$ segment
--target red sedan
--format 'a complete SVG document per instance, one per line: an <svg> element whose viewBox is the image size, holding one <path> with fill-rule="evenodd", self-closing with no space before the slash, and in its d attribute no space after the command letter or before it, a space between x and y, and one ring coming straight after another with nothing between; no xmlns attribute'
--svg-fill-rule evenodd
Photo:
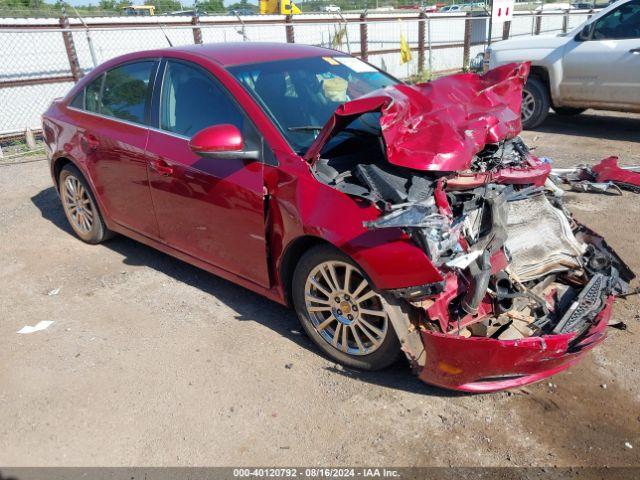
<svg viewBox="0 0 640 480"><path fill-rule="evenodd" d="M520 100L529 65L508 65L482 75L461 74L410 87L363 61L332 50L300 45L246 43L181 47L136 53L114 59L95 69L43 115L43 131L53 179L74 232L87 243L101 243L116 231L296 309L306 333L330 358L352 368L378 369L392 364L403 351L422 380L436 385L468 391L489 391L528 383L563 370L603 339L614 296L626 291L633 274L598 235L576 222L549 189L545 189L550 166L534 156L520 138Z"/></svg>

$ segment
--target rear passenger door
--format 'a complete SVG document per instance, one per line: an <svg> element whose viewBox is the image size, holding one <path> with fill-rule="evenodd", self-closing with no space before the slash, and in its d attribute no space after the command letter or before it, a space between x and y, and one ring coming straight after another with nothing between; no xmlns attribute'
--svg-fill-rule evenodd
<svg viewBox="0 0 640 480"><path fill-rule="evenodd" d="M157 238L158 232L149 189L145 151L148 138L152 88L159 62L153 58L123 64L110 69L98 77L85 88L82 94L84 98L74 99L71 108L75 115L82 117L78 124L82 126L79 130L80 139L86 158L86 163L95 188L109 217L117 223L148 237Z"/></svg>
<svg viewBox="0 0 640 480"><path fill-rule="evenodd" d="M178 250L265 287L269 285L266 254L263 167L262 161L234 158L222 159L204 158L193 153L189 147L189 140L197 132L207 127L220 124L233 124L242 132L246 150L262 150L262 138L243 110L211 72L189 62L168 59L161 68L162 84L153 103L158 110L155 128L150 131L147 151L151 191L161 238L163 242Z"/></svg>

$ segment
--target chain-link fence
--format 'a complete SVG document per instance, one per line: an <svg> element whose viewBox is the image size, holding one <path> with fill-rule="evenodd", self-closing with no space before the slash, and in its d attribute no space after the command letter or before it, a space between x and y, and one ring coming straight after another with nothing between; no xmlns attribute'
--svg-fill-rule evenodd
<svg viewBox="0 0 640 480"><path fill-rule="evenodd" d="M363 14L323 15L225 17L155 17L134 19L129 18L55 19L0 19L0 136L40 127L40 116L54 98L63 96L77 80L101 63L114 57L135 51L198 43L257 42L301 43L331 48L356 55L399 78L421 80L467 68L470 60L485 48L489 34L490 21L489 17L470 14L437 14L415 13L369 15ZM517 13L511 22L493 25L491 36L493 41L515 36L567 31L584 22L592 11L567 11L548 13ZM410 62L401 63L401 36L405 37L412 53Z"/></svg>

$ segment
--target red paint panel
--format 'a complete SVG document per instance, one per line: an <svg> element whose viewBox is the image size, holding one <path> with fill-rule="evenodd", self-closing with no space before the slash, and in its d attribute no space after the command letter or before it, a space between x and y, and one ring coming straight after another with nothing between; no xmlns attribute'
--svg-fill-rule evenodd
<svg viewBox="0 0 640 480"><path fill-rule="evenodd" d="M160 239L169 246L266 287L269 283L267 268L264 215L262 166L261 162L238 159L214 159L200 157L192 152L187 139L151 130L147 155L150 163L149 174L152 197L159 228ZM165 173L156 167L157 162L170 169L172 173Z"/></svg>
<svg viewBox="0 0 640 480"><path fill-rule="evenodd" d="M529 157L529 165L517 168L504 168L494 172L470 173L459 174L446 180L446 190L463 190L473 188L491 183L503 184L526 185L543 186L551 169L550 165L542 162L534 157Z"/></svg>
<svg viewBox="0 0 640 480"><path fill-rule="evenodd" d="M75 131L74 143L79 149L78 156L82 159L95 190L111 220L145 235L156 237L158 233L149 188L145 151L148 135L148 129L142 126L138 126L86 113L77 112L70 110L69 114L79 126Z"/></svg>
<svg viewBox="0 0 640 480"><path fill-rule="evenodd" d="M341 105L336 111L305 155L306 160L314 161L327 140L356 117L369 111L381 111L380 123L387 150L388 161L393 164L417 170L438 171L460 171L470 168L473 156L488 144L515 137L521 130L520 112L522 89L529 72L529 63L503 65L482 75L469 73L447 76L425 84L391 86L370 95Z"/></svg>
<svg viewBox="0 0 640 480"><path fill-rule="evenodd" d="M316 237L331 243L348 255L362 267L378 289L393 289L426 284L441 281L442 277L423 250L399 229L369 230L362 223L377 218L381 213L368 202L358 201L314 179L306 166L300 176L293 176L267 166L265 178L270 197L270 209L272 233L272 257L280 270L283 253L287 246L302 236Z"/></svg>
<svg viewBox="0 0 640 480"><path fill-rule="evenodd" d="M640 187L640 173L623 169L618 166L618 157L613 156L604 159L592 168L592 170L596 175L596 182L606 182L611 181L615 183L636 187Z"/></svg>
<svg viewBox="0 0 640 480"><path fill-rule="evenodd" d="M426 383L462 391L481 392L493 391L528 384L545 378L569 367L575 363L589 350L606 338L605 329L611 315L613 297L609 297L606 307L597 315L596 322L585 337L575 345L570 344L576 334L572 333L503 341L477 337L467 338L427 331L421 332L426 354L426 364L419 376Z"/></svg>

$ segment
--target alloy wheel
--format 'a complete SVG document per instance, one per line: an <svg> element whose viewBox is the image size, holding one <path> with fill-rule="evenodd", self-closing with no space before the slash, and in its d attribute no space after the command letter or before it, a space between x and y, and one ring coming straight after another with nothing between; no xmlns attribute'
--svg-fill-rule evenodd
<svg viewBox="0 0 640 480"><path fill-rule="evenodd" d="M63 193L64 204L74 228L78 231L84 234L89 233L93 227L95 219L95 212L93 203L86 188L82 184L79 179L72 175L70 175L65 178Z"/></svg>
<svg viewBox="0 0 640 480"><path fill-rule="evenodd" d="M322 338L336 349L350 355L367 355L378 349L382 344L387 334L388 326L388 317L383 299L373 289L358 269L349 263L337 261L328 261L319 264L308 275L304 291L305 305L313 326Z"/></svg>
<svg viewBox="0 0 640 480"><path fill-rule="evenodd" d="M524 89L522 92L521 117L522 122L526 122L534 115L536 104L535 99L532 93Z"/></svg>

